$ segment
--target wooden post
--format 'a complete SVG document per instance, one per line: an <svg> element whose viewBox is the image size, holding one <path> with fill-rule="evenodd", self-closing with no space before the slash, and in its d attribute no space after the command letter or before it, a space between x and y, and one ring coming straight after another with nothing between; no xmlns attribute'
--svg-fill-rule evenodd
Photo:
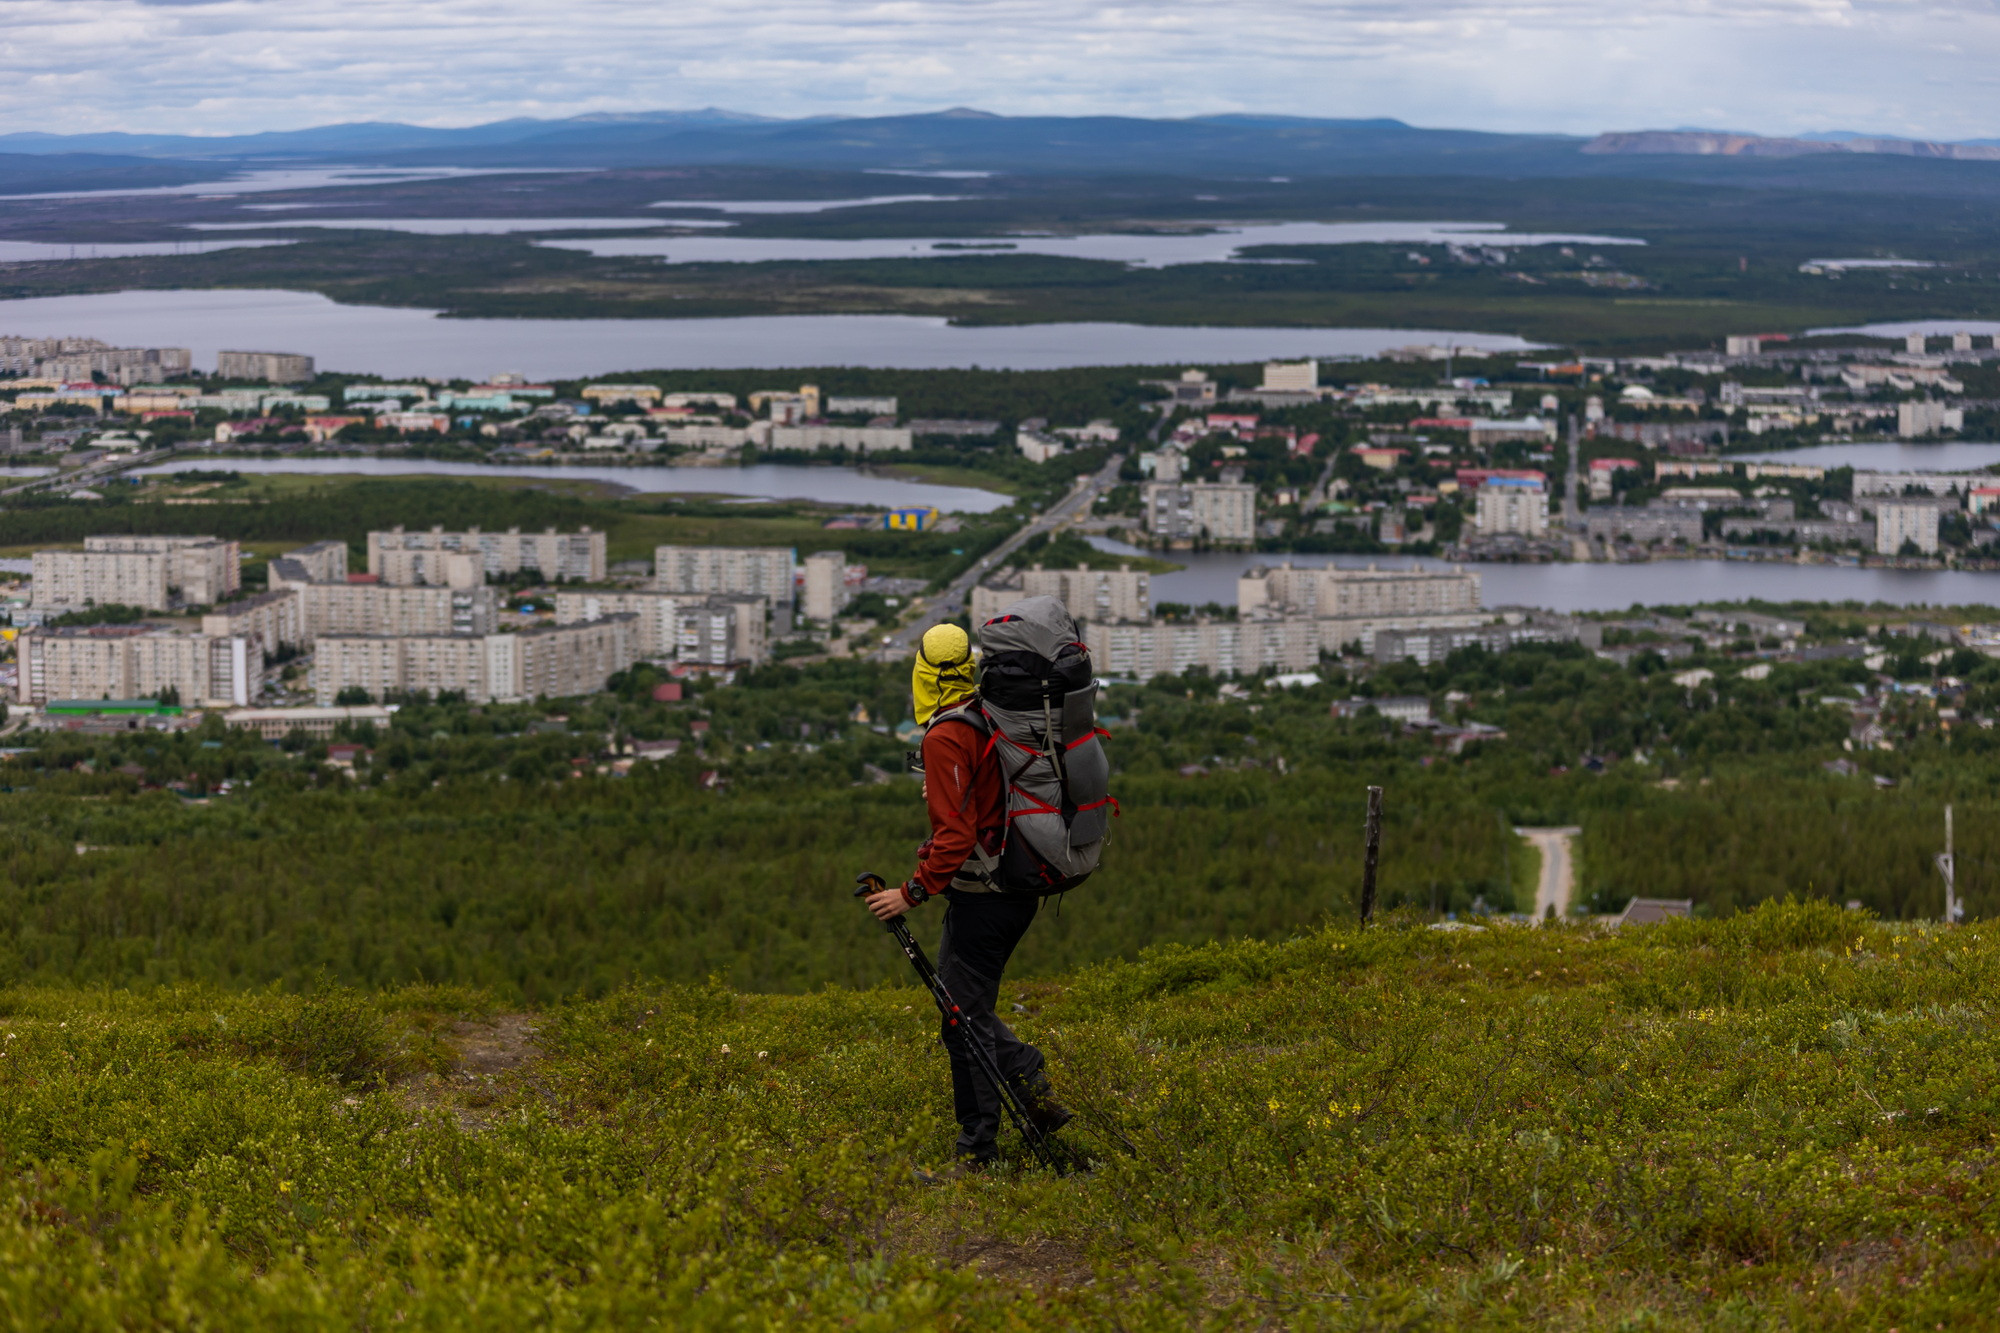
<svg viewBox="0 0 2000 1333"><path fill-rule="evenodd" d="M1360 917L1363 926L1370 924L1375 905L1377 868L1379 856L1383 788L1371 785L1367 790L1367 807L1365 829L1365 845Z"/></svg>

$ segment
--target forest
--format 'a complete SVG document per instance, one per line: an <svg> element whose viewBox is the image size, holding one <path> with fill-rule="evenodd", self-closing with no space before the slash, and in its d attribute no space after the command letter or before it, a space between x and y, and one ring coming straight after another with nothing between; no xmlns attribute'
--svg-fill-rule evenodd
<svg viewBox="0 0 2000 1333"><path fill-rule="evenodd" d="M848 662L761 668L727 685L696 683L681 702L655 702L651 669L630 672L606 695L539 706L408 700L350 772L324 764L324 744L264 742L211 721L193 733L41 733L0 767L8 875L0 891L0 981L307 986L322 976L361 985L460 984L540 1004L651 978L780 991L881 983L897 970L846 893L861 869L901 877L925 828L915 782L902 776L908 683L900 669ZM1519 825L1581 825L1579 889L1591 911L1616 912L1631 895L1686 897L1717 918L1784 896L1862 905L1889 920L1937 917L1943 805L1957 805L1959 887L1976 917L2000 908L2000 738L1975 724L1942 731L1920 707L1889 715L1895 749L1848 752L1849 714L1821 701L1872 679L1856 659L1778 665L1758 680L1716 653L1714 682L1689 690L1652 654L1624 666L1553 645L1352 674L1333 667L1311 688L1231 687L1199 674L1111 688L1101 705L1122 811L1103 873L1058 903L1024 946L1019 967L1046 974L1172 942L1285 937L1355 913L1365 787L1386 788L1382 901L1432 916L1518 909ZM1505 738L1452 747L1376 716L1332 717L1335 700L1422 692L1441 713L1504 728ZM2000 704L2000 663L1923 660L1912 650L1888 665L1906 678L1962 669L1966 718ZM631 740L679 740L673 758L621 765Z"/></svg>

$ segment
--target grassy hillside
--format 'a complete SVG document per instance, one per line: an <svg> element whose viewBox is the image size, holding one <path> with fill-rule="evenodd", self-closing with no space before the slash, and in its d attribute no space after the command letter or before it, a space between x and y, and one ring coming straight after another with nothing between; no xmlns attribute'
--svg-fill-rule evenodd
<svg viewBox="0 0 2000 1333"><path fill-rule="evenodd" d="M523 1019L462 990L318 991L302 997L205 991L0 991L0 1319L15 1327L587 1328L627 1325L895 1328L1960 1328L1984 1321L2000 1289L1992 1136L2000 1055L1990 1022L2000 954L1991 930L1889 927L1825 904L1773 904L1727 921L1678 923L1611 936L1564 928L1439 932L1402 919L1265 942L1179 947L1005 989L1020 1029L1046 1047L1096 1170L1063 1180L1009 1165L986 1177L927 1187L911 1171L949 1152L944 1070L922 993L901 987L770 998L709 986L637 987Z"/></svg>

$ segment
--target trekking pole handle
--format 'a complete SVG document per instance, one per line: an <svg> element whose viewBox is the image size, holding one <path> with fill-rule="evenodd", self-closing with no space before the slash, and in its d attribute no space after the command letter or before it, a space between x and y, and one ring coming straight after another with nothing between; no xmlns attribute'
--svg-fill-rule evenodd
<svg viewBox="0 0 2000 1333"><path fill-rule="evenodd" d="M868 896L886 890L888 886L884 877L874 872L863 872L855 877L856 888L852 896L859 898Z"/></svg>

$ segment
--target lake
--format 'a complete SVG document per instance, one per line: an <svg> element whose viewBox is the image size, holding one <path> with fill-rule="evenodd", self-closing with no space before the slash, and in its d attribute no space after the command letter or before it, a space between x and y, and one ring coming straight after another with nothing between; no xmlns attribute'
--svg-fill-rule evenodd
<svg viewBox="0 0 2000 1333"><path fill-rule="evenodd" d="M1580 563L1542 564L1472 563L1465 567L1481 574L1484 605L1491 607L1518 605L1564 612L1624 610L1632 606L1744 600L1881 602L1902 606L1984 604L2000 606L2000 574L1957 571L1908 571L1709 560L1677 560L1638 564ZM1153 600L1198 605L1212 601L1234 606L1237 576L1252 566L1290 560L1295 566L1364 568L1372 562L1383 568L1448 568L1447 562L1403 557L1314 556L1269 554L1173 553L1168 557L1187 566L1183 571L1152 576ZM1116 553L1137 553L1134 547L1096 537L1091 544Z"/></svg>
<svg viewBox="0 0 2000 1333"><path fill-rule="evenodd" d="M216 196L333 187L407 183L494 174L539 174L555 171L590 171L596 168L460 168L452 167L406 168L332 166L326 167L247 170L229 178L171 186L63 191L1 196L10 199L49 199L144 196Z"/></svg>
<svg viewBox="0 0 2000 1333"><path fill-rule="evenodd" d="M444 319L424 309L342 305L316 293L261 289L120 292L0 301L0 329L18 336L88 336L119 346L189 346L197 365L213 365L218 348L259 348L310 354L322 369L389 376L479 377L510 370L548 378L584 377L655 368L828 367L1047 369L1099 365L1196 365L1312 356L1369 355L1402 345L1429 343L1502 350L1524 350L1534 345L1514 336L1414 329L1176 327L1097 323L962 327L940 318L884 315L775 316L726 319Z"/></svg>
<svg viewBox="0 0 2000 1333"><path fill-rule="evenodd" d="M617 237L552 240L541 244L609 257L656 257L667 263L808 261L963 257L969 255L1024 254L1119 262L1144 268L1237 261L1243 247L1353 244L1478 245L1502 248L1560 244L1607 246L1644 244L1630 238L1556 233L1509 233L1493 222L1297 223L1222 225L1207 233L1116 233L1054 236L1023 234L975 237L825 239L755 238L715 235L691 237Z"/></svg>
<svg viewBox="0 0 2000 1333"><path fill-rule="evenodd" d="M615 483L642 493L679 493L810 500L839 505L894 507L930 506L946 512L986 513L1012 503L1009 496L974 488L931 484L878 475L847 467L805 467L768 464L726 468L498 465L409 459L265 459L218 456L130 469L130 475L155 475L197 471L232 470L247 474L470 477L502 476Z"/></svg>
<svg viewBox="0 0 2000 1333"><path fill-rule="evenodd" d="M1927 444L1880 442L1820 445L1800 449L1729 455L1730 459L1800 463L1893 472L1918 471L1962 472L1979 470L2000 461L2000 443L1954 442Z"/></svg>
<svg viewBox="0 0 2000 1333"><path fill-rule="evenodd" d="M392 218L356 217L301 219L275 217L255 222L187 223L187 229L205 232L263 231L297 228L348 230L383 230L425 235L495 235L565 231L639 231L670 226L697 228L729 227L736 224L723 219L669 219L643 217L502 217L464 218ZM245 208L275 211L289 206L244 205Z"/></svg>

